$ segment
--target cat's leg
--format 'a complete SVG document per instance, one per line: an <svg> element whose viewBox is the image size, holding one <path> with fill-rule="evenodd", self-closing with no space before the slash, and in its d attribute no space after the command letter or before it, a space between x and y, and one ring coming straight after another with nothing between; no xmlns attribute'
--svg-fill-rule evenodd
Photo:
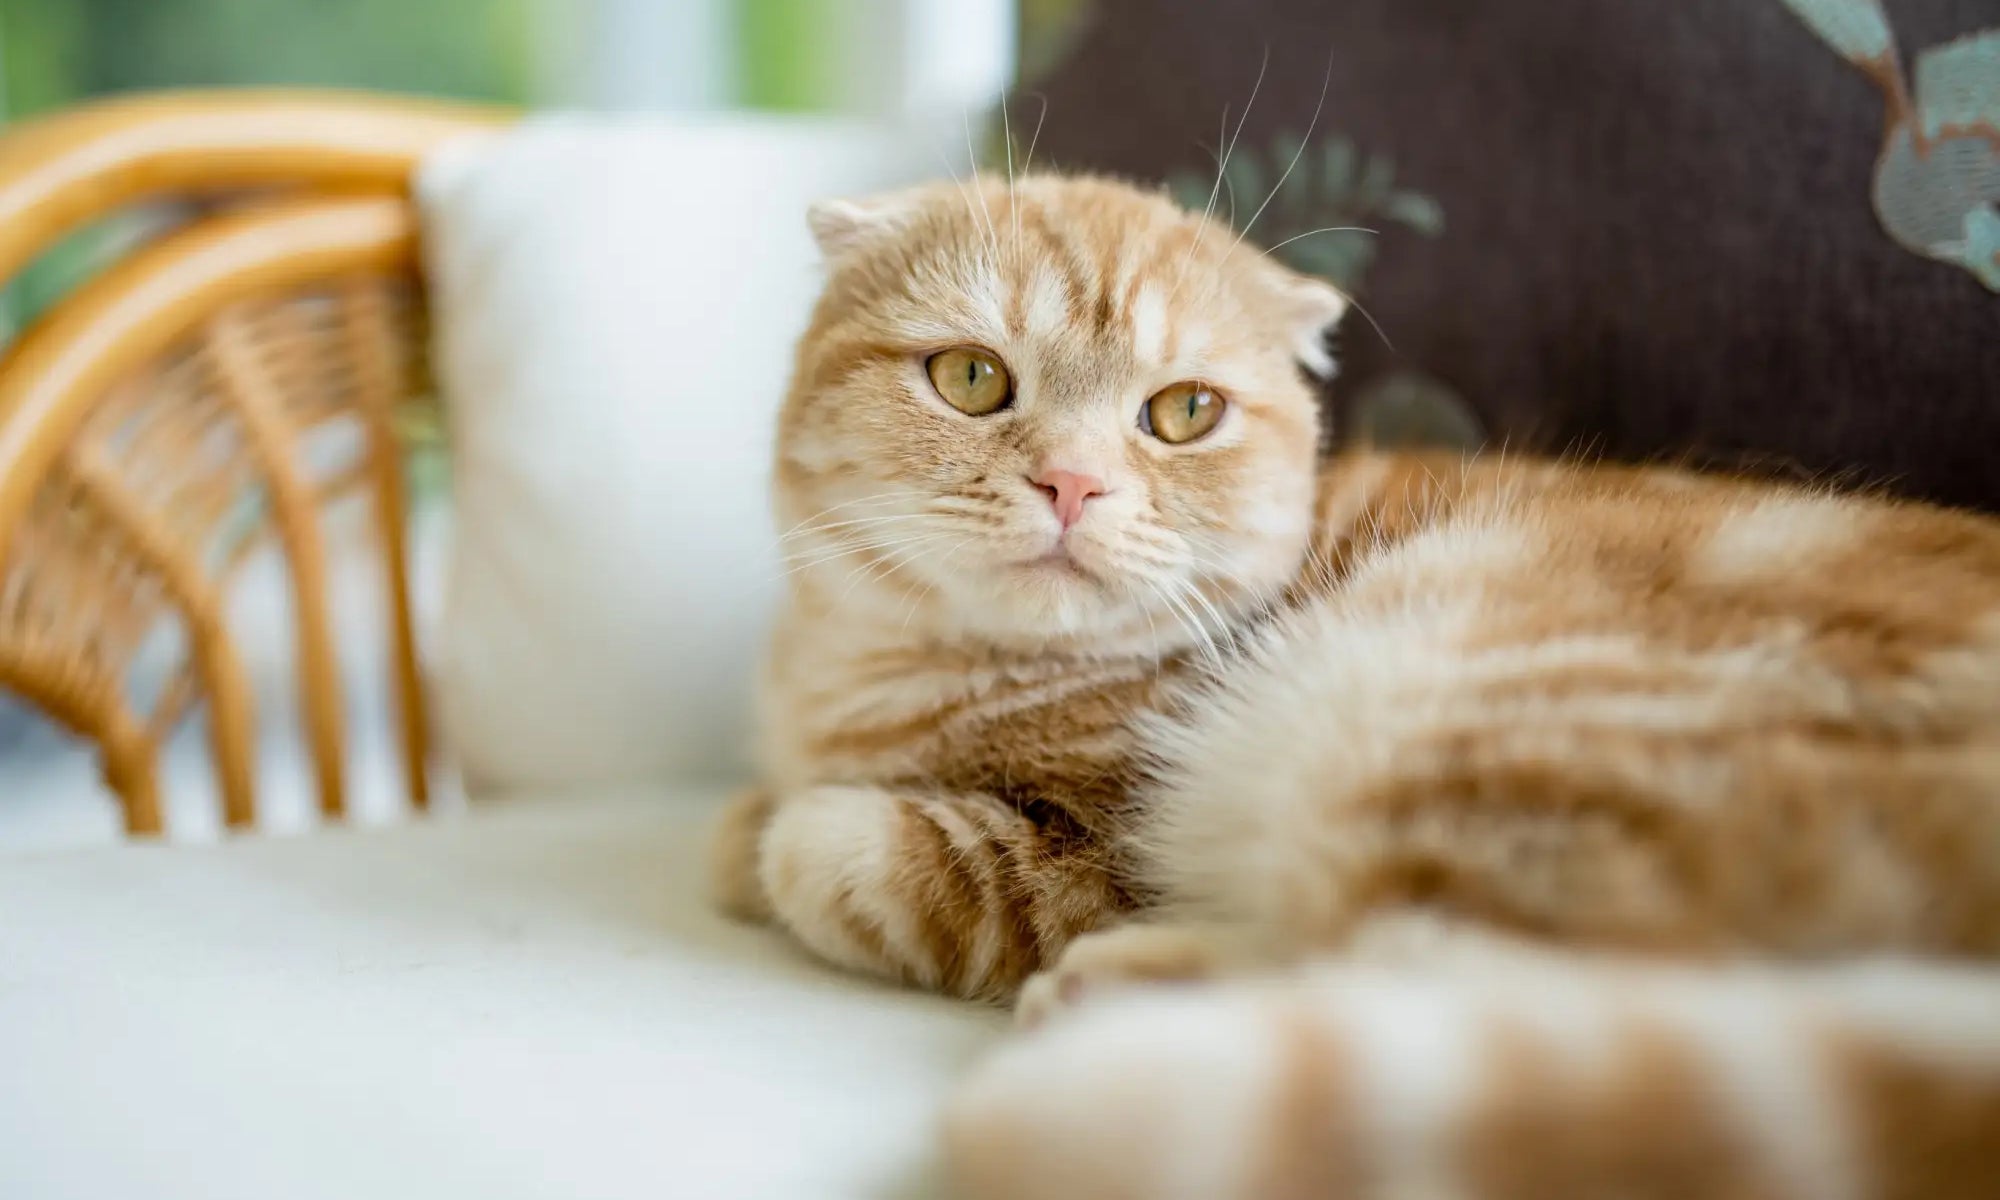
<svg viewBox="0 0 2000 1200"><path fill-rule="evenodd" d="M1004 1000L1074 937L1117 915L1124 903L1098 844L1081 833L1045 828L995 797L868 786L822 786L780 796L772 802L755 842L755 866L762 902L782 926L818 955L843 966L973 998Z"/></svg>

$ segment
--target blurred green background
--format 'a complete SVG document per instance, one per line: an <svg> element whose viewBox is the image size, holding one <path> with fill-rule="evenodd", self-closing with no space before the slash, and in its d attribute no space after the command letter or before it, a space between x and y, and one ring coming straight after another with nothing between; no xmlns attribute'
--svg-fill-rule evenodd
<svg viewBox="0 0 2000 1200"><path fill-rule="evenodd" d="M614 108L823 110L840 106L843 64L834 33L860 11L852 0L0 0L0 120L11 121L101 95L143 89L231 86L347 87L456 97L518 105ZM0 332L19 327L130 236L133 223L113 223L73 237L15 280L0 305Z"/></svg>
<svg viewBox="0 0 2000 1200"><path fill-rule="evenodd" d="M692 27L707 33L703 55L723 61L721 75L734 82L707 99L735 107L807 110L828 106L839 93L831 30L856 7L845 0L729 0L698 22L647 20L642 8L693 11L683 0L607 4L590 0L0 0L0 101L8 118L29 114L108 92L147 88L234 85L340 86L424 93L515 103L561 103L548 61L582 26L607 25L610 37Z"/></svg>
<svg viewBox="0 0 2000 1200"><path fill-rule="evenodd" d="M236 84L334 85L417 91L500 100L526 100L531 87L530 0L0 0L0 44L8 115L25 115L105 92L142 88Z"/></svg>

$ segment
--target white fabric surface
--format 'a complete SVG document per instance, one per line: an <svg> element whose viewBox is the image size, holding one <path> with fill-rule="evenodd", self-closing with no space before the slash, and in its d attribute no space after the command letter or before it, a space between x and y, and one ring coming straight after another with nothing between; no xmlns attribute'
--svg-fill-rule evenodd
<svg viewBox="0 0 2000 1200"><path fill-rule="evenodd" d="M937 1194L931 1158L936 1105L967 1061L1005 1027L1000 1013L847 978L805 959L775 935L713 916L701 899L700 850L714 795L631 793L506 803L389 830L350 830L171 849L134 845L9 858L0 878L0 1194L10 1200L463 1198L858 1197L905 1200Z"/></svg>
<svg viewBox="0 0 2000 1200"><path fill-rule="evenodd" d="M872 125L737 116L689 120L557 116L449 147L424 166L418 185L437 326L437 364L450 415L457 534L447 574L438 696L452 751L469 788L479 793L594 782L720 777L741 771L748 752L749 681L778 577L765 498L772 422L820 276L803 213L813 198L872 190L941 173L946 165L928 139Z"/></svg>

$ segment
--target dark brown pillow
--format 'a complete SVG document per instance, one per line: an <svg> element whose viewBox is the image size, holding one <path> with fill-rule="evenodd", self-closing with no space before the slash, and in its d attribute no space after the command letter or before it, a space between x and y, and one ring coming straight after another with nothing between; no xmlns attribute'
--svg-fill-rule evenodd
<svg viewBox="0 0 2000 1200"><path fill-rule="evenodd" d="M1235 125L1267 50L1269 63L1218 206L1246 219L1285 168L1326 81L1325 106L1292 175L1250 235L1267 246L1321 225L1368 225L1379 235L1311 234L1278 251L1354 286L1372 318L1348 323L1333 401L1336 431L1399 409L1437 425L1425 393L1461 395L1489 437L1521 446L1831 474L1948 502L2000 509L2000 92L2000 0L1696 0L1649 4L1607 0L1101 0L1085 7L1061 56L1013 100L1017 134L1048 104L1038 159L1164 181L1205 200L1224 108ZM1899 47L1874 58L1869 37L1891 30Z"/></svg>

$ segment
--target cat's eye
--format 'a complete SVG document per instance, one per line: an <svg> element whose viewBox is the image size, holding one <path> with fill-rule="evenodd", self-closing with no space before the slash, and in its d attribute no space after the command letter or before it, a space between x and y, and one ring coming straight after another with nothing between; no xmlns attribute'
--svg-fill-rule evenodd
<svg viewBox="0 0 2000 1200"><path fill-rule="evenodd" d="M955 348L932 355L926 362L927 373L938 395L958 410L973 416L982 416L1004 409L1012 399L1012 380L1004 365L994 356L984 351L966 348Z"/></svg>
<svg viewBox="0 0 2000 1200"><path fill-rule="evenodd" d="M1151 397L1141 411L1141 424L1146 432L1171 445L1194 441L1213 430L1222 417L1227 402L1217 393L1202 383L1184 382L1170 386Z"/></svg>

